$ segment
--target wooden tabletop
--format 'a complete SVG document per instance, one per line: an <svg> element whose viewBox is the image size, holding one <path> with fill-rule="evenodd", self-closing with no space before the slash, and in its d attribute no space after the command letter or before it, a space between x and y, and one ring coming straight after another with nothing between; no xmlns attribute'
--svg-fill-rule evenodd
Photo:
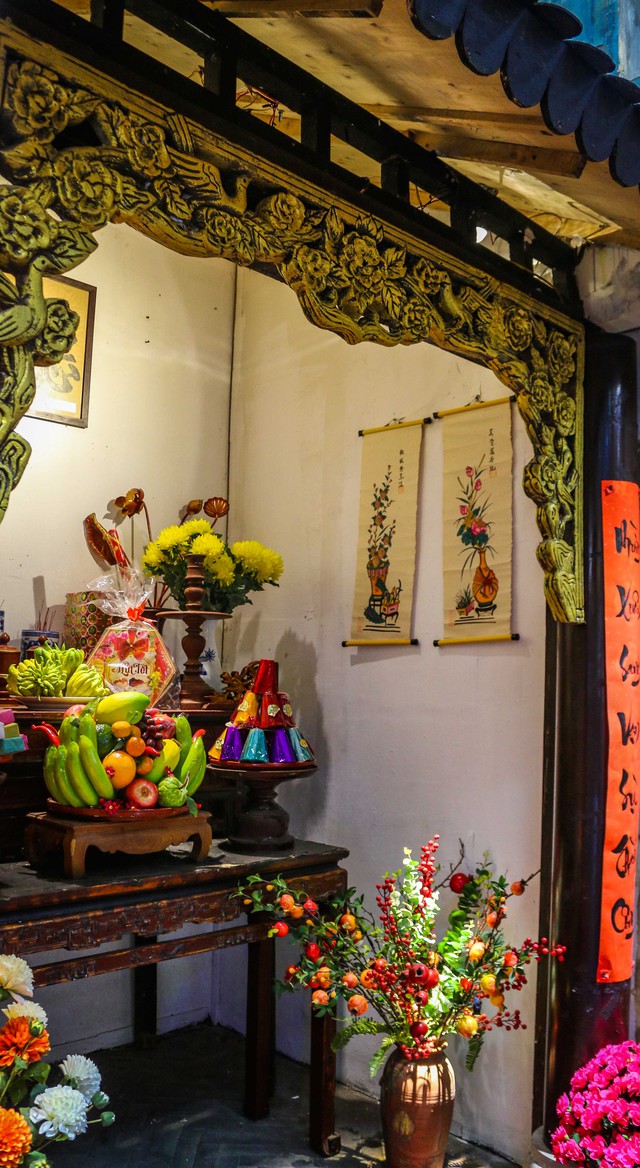
<svg viewBox="0 0 640 1168"><path fill-rule="evenodd" d="M102 899L124 898L175 891L178 895L188 889L231 886L256 871L267 876L281 874L286 877L337 867L349 854L344 847L297 839L290 850L269 855L250 856L224 851L224 840L215 840L206 860L195 863L189 859L189 848L177 847L158 854L135 857L98 857L86 877L68 879L60 874L37 873L27 862L0 864L0 927L28 910L36 913L88 901L94 904Z"/></svg>

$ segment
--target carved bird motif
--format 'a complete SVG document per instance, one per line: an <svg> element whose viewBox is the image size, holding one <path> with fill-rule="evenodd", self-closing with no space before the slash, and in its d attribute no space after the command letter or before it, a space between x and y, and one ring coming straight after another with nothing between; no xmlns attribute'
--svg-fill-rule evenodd
<svg viewBox="0 0 640 1168"><path fill-rule="evenodd" d="M46 323L47 307L42 284L43 273L51 268L50 259L44 255L36 257L25 271L17 276L15 285L4 275L0 273L0 305L5 306L0 309L0 344L9 345L21 345L33 339L41 333Z"/></svg>
<svg viewBox="0 0 640 1168"><path fill-rule="evenodd" d="M177 177L204 202L213 204L223 210L235 211L241 215L247 208L247 192L251 179L247 174L236 174L235 179L235 191L230 195L224 186L219 168L209 161L188 156L169 150L169 154Z"/></svg>

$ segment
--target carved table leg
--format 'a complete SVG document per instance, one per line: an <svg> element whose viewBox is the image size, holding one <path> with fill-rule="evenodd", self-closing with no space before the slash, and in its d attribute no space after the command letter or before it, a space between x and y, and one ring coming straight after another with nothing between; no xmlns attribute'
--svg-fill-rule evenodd
<svg viewBox="0 0 640 1168"><path fill-rule="evenodd" d="M335 1131L335 1055L331 1048L331 1043L336 1031L336 1020L329 1015L319 1016L313 1014L311 1021L310 1101L309 1136L311 1145L314 1150L327 1157L337 1155L340 1151L341 1145L340 1136Z"/></svg>
<svg viewBox="0 0 640 1168"><path fill-rule="evenodd" d="M212 844L212 831L209 823L200 825L197 836L192 839L192 852L191 859L196 862L200 862L207 857Z"/></svg>
<svg viewBox="0 0 640 1168"><path fill-rule="evenodd" d="M63 843L63 857L64 873L67 878L75 878L85 876L85 863L87 847L88 846L85 842L66 834Z"/></svg>
<svg viewBox="0 0 640 1168"><path fill-rule="evenodd" d="M248 957L245 1074L245 1115L254 1120L266 1117L269 1112L269 1102L274 1030L273 1023L275 1011L274 979L275 973L275 947L272 937L250 943L248 947Z"/></svg>
<svg viewBox="0 0 640 1168"><path fill-rule="evenodd" d="M151 1049L155 1046L157 1031L157 965L150 963L145 965L137 966L134 970L134 1043L143 1049ZM134 947L157 942L157 936L145 936L133 935Z"/></svg>

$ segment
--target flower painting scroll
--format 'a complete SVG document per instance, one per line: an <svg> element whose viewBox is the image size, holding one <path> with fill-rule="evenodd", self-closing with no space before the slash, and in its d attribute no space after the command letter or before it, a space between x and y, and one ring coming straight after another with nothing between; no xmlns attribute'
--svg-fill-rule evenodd
<svg viewBox="0 0 640 1168"><path fill-rule="evenodd" d="M363 433L363 447L357 560L351 633L352 643L385 644L410 643L416 547L417 498L423 421L416 422L393 425Z"/></svg>
<svg viewBox="0 0 640 1168"><path fill-rule="evenodd" d="M509 636L511 631L512 487L512 454L510 406L507 400L441 413L444 428L443 553L445 638L462 641Z"/></svg>

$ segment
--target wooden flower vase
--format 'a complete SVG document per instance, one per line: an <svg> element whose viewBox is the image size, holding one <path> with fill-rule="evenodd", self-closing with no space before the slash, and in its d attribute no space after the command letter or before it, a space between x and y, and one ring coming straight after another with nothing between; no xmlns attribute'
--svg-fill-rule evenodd
<svg viewBox="0 0 640 1168"><path fill-rule="evenodd" d="M162 610L162 620L181 619L186 626L186 633L181 642L185 655L185 664L182 677L179 704L184 711L200 711L204 708L228 704L227 699L203 681L200 670L200 657L206 647L206 640L202 632L205 621L230 619L231 614L208 610L204 606L206 595L203 564L204 556L192 555L187 556L187 574L185 586L186 607L182 610Z"/></svg>

